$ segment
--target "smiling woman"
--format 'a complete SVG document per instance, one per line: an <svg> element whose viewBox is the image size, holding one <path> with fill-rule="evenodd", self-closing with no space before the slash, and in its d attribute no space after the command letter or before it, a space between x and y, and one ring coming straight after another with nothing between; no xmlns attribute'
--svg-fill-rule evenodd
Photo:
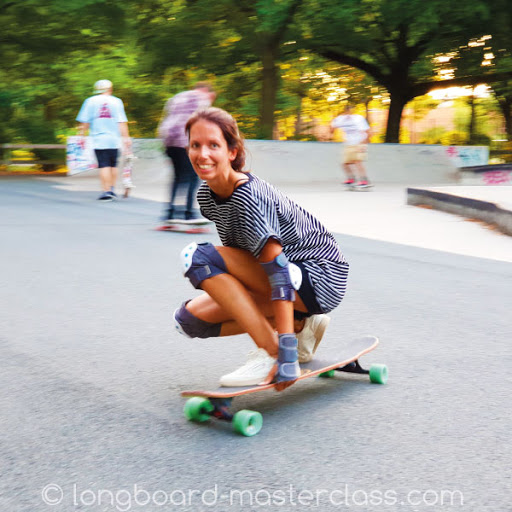
<svg viewBox="0 0 512 512"><path fill-rule="evenodd" d="M247 181L241 173L245 163L245 150L243 140L239 133L236 123L228 113L218 108L210 108L198 112L189 119L186 130L189 135L189 156L195 171L201 179L207 182L211 189L220 197L229 197L235 189L235 184Z"/></svg>
<svg viewBox="0 0 512 512"><path fill-rule="evenodd" d="M311 361L330 319L325 315L340 303L345 293L348 265L333 237L318 220L268 183L243 169L245 162L245 146L236 122L230 114L218 108L209 108L197 112L189 119L186 128L189 138L189 157L195 171L203 181L198 192L198 201L203 215L215 223L223 246L215 247L211 244L191 244L182 251L183 272L195 288L202 289L205 293L183 304L174 314L176 330L186 336L205 338L248 333L258 347L243 367L219 379L222 386L240 386L266 383L276 379L279 391L292 384L300 374L299 362Z"/></svg>

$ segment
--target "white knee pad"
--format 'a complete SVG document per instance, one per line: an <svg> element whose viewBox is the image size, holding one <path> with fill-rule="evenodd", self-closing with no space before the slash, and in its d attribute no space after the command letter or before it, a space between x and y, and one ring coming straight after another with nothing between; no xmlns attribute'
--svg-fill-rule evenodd
<svg viewBox="0 0 512 512"><path fill-rule="evenodd" d="M208 242L198 244L194 242L186 246L181 252L180 256L183 274L188 277L192 284L196 288L200 288L203 281L220 274L227 273L227 269L225 263L220 254L215 246Z"/></svg>
<svg viewBox="0 0 512 512"><path fill-rule="evenodd" d="M197 250L197 243L193 242L187 246L181 251L180 255L180 259L182 267L182 271L184 275L190 268L192 264L193 256L194 252Z"/></svg>
<svg viewBox="0 0 512 512"><path fill-rule="evenodd" d="M299 290L300 287L302 282L302 273L301 269L297 265L293 263L289 263L289 272L290 278L292 285L295 290Z"/></svg>

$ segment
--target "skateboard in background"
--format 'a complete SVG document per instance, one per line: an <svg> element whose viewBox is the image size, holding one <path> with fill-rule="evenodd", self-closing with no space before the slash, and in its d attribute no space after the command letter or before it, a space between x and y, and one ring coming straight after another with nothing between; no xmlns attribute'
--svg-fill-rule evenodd
<svg viewBox="0 0 512 512"><path fill-rule="evenodd" d="M171 231L192 234L210 233L213 223L206 219L195 219L191 220L179 219L173 219L167 221L161 225L156 228L159 231Z"/></svg>
<svg viewBox="0 0 512 512"><path fill-rule="evenodd" d="M122 184L124 188L124 196L126 199L129 195L132 188L135 188L132 179L133 164L136 157L131 153L126 156L124 162L122 174Z"/></svg>
<svg viewBox="0 0 512 512"><path fill-rule="evenodd" d="M367 182L364 184L359 184L358 182L354 181L355 182L349 183L345 182L344 184L347 190L352 191L369 191L373 188L373 184L369 182Z"/></svg>

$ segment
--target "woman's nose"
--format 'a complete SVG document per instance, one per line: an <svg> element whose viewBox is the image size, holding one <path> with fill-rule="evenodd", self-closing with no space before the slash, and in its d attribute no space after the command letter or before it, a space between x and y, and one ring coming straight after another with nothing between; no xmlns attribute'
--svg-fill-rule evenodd
<svg viewBox="0 0 512 512"><path fill-rule="evenodd" d="M201 147L199 153L202 158L207 158L209 155L209 150L208 146L204 145L202 146Z"/></svg>

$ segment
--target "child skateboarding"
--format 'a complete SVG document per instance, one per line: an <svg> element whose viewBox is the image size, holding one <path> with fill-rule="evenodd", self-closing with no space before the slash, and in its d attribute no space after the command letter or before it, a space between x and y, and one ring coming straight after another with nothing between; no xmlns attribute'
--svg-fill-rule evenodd
<svg viewBox="0 0 512 512"><path fill-rule="evenodd" d="M294 383L300 375L299 362L311 361L329 322L326 314L339 305L345 293L349 266L334 238L318 220L270 184L245 169L245 147L235 119L225 111L217 108L208 108L197 112L187 121L186 130L189 141L188 154L195 172L203 182L198 191L197 198L203 216L215 223L222 245L217 247L210 243L191 243L180 253L183 273L195 288L201 289L204 293L184 303L173 313L177 331L191 338L207 338L248 333L256 345L256 350L250 353L247 363L237 370L221 377L220 384L226 387L247 386L275 382L278 392Z"/></svg>

